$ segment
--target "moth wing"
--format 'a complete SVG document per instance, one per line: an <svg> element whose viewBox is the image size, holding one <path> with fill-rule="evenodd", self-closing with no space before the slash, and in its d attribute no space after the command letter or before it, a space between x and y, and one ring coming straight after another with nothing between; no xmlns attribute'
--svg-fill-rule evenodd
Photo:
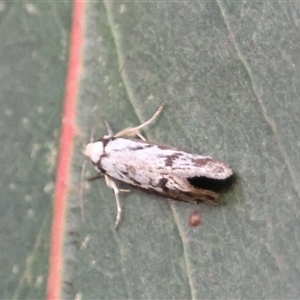
<svg viewBox="0 0 300 300"><path fill-rule="evenodd" d="M144 187L149 186L149 181L155 182L158 177L165 176L174 176L199 189L210 189L211 185L223 181L231 176L233 172L227 165L220 161L216 160L209 156L205 156L184 152L172 147L159 145L142 141L118 138L109 142L105 149L105 154L101 161L103 167L111 177L133 184L137 185L138 181Z"/></svg>
<svg viewBox="0 0 300 300"><path fill-rule="evenodd" d="M208 156L204 156L184 153L180 151L176 153L176 158L172 162L171 166L172 172L178 176L183 177L203 177L221 180L230 177L233 173L229 166L218 160L212 158Z"/></svg>
<svg viewBox="0 0 300 300"><path fill-rule="evenodd" d="M180 177L202 177L213 178L222 180L232 175L232 171L227 165L220 161L216 160L209 156L205 156L184 152L172 147L159 145L142 141L118 138L110 142L106 147L106 153L115 159L117 162L127 164L132 166L137 165L142 169L152 170L158 174L164 172L173 173Z"/></svg>
<svg viewBox="0 0 300 300"><path fill-rule="evenodd" d="M169 175L160 177L158 180L157 186L152 188L152 189L165 196L171 198L184 201L196 203L200 201L206 202L207 204L211 204L215 205L218 204L218 200L219 194L213 191L201 188L194 187L186 178L181 178L177 176Z"/></svg>
<svg viewBox="0 0 300 300"><path fill-rule="evenodd" d="M184 152L172 147L159 145L142 141L118 138L110 141L105 148L105 152L98 164L98 168L113 178L126 182L149 191L155 192L170 198L193 202L203 201L214 204L218 204L218 193L231 184L233 172L227 165L208 156L203 156Z"/></svg>

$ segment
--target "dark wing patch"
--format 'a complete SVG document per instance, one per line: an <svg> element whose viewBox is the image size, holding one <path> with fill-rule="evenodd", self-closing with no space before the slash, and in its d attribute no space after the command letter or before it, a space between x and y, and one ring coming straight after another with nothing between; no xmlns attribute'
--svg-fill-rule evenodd
<svg viewBox="0 0 300 300"><path fill-rule="evenodd" d="M218 179L203 177L193 177L187 178L188 182L194 187L200 189L209 190L214 192L217 193L228 190L234 183L236 181L236 177L234 174L224 179Z"/></svg>
<svg viewBox="0 0 300 300"><path fill-rule="evenodd" d="M158 191L153 188L141 188L144 190L151 193L170 198L181 201L191 202L192 203L205 202L206 204L213 205L218 205L218 202L219 194L213 192L213 191L198 189L193 189L192 187L192 191L190 191L168 190L168 192L162 191Z"/></svg>
<svg viewBox="0 0 300 300"><path fill-rule="evenodd" d="M164 192L168 192L169 190L167 186L166 185L168 181L168 179L163 177L163 178L160 179L158 183L158 185Z"/></svg>
<svg viewBox="0 0 300 300"><path fill-rule="evenodd" d="M147 148L151 148L153 146L149 144L142 144L144 145L139 145L135 147L130 148L130 150L135 151L143 150Z"/></svg>
<svg viewBox="0 0 300 300"><path fill-rule="evenodd" d="M206 164L211 162L212 161L214 160L211 158L193 158L192 161L194 164L194 166L202 167L206 165Z"/></svg>
<svg viewBox="0 0 300 300"><path fill-rule="evenodd" d="M176 152L171 155L169 155L165 156L165 165L171 167L172 167L174 162L180 157L184 155L183 154L178 152Z"/></svg>

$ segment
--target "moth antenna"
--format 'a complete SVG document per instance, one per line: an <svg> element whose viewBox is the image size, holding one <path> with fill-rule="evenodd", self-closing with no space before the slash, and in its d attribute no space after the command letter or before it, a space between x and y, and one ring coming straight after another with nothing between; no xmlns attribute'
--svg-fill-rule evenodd
<svg viewBox="0 0 300 300"><path fill-rule="evenodd" d="M83 187L84 175L87 161L87 157L82 164L82 169L80 179L80 201L81 217L81 218L84 223L85 218L84 213L83 196Z"/></svg>
<svg viewBox="0 0 300 300"><path fill-rule="evenodd" d="M139 131L143 128L154 122L155 120L159 115L162 111L164 106L164 102L150 119L143 123L138 126L131 128L127 128L123 130L122 130L113 136L116 138L124 136L131 136L138 135L139 137Z"/></svg>
<svg viewBox="0 0 300 300"><path fill-rule="evenodd" d="M95 129L97 125L94 125L92 128L90 138L90 143L93 143L94 141L94 135Z"/></svg>
<svg viewBox="0 0 300 300"><path fill-rule="evenodd" d="M108 135L109 137L113 137L114 136L112 128L110 126L106 120L105 123L105 124L107 128Z"/></svg>

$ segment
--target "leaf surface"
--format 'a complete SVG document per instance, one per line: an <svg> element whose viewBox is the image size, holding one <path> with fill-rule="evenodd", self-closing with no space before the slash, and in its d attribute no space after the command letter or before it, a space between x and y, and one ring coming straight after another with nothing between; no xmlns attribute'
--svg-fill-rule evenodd
<svg viewBox="0 0 300 300"><path fill-rule="evenodd" d="M123 213L119 230L113 231L116 209L113 192L106 186L104 181L91 182L85 195L87 220L81 231L81 247L77 260L79 272L77 282L83 298L174 299L227 298L297 298L300 294L298 286L299 269L297 228L299 224L300 169L299 164L299 81L297 66L299 59L297 29L299 11L294 3L265 3L219 1L190 3L180 2L107 3L89 4L87 28L86 67L83 82L80 122L87 132L97 123L97 139L107 133L102 120L108 120L115 131L140 124L151 116L163 101L166 105L164 111L155 125L145 131L147 138L158 143L174 145L183 150L212 156L228 162L239 176L238 184L222 198L225 205L214 207L176 202L150 195L131 187L131 194L121 194ZM188 223L190 213L199 209L204 213L201 227L189 228Z"/></svg>
<svg viewBox="0 0 300 300"><path fill-rule="evenodd" d="M1 205L0 230L0 264L1 268L0 277L0 299L44 299L47 283L49 264L49 252L50 242L49 237L52 214L52 195L54 190L58 141L60 132L62 104L68 56L68 41L71 4L66 2L31 2L1 1L0 6L1 33L0 38L0 97L1 101L0 122L1 147L0 156L1 171L0 192Z"/></svg>
<svg viewBox="0 0 300 300"><path fill-rule="evenodd" d="M299 8L294 2L247 2L218 1L208 2L86 2L85 39L77 121L81 131L74 146L72 178L68 198L69 207L65 229L63 298L102 299L202 299L264 298L291 299L300 297L299 283L300 271L298 228L300 188L299 115ZM44 298L48 273L48 259L50 243L51 207L67 60L71 2L4 3L5 10L1 10L0 92L2 101L0 128L3 148L0 161L2 167L1 194L0 298L35 299ZM113 191L107 187L104 180L87 182L84 191L85 222L80 221L80 173L82 162L82 145L89 142L91 129L95 126L95 139L106 134L104 120L108 121L115 132L141 123L151 117L161 103L165 103L164 111L155 124L144 131L144 135L152 142L171 145L187 151L212 156L230 164L239 177L237 184L221 198L223 205L216 207L178 202L155 196L118 182L119 188L130 188L132 192L120 195L123 211L121 223L117 231L113 229L116 213L116 206ZM190 213L201 210L202 226L190 228L188 224ZM90 165L85 173L87 178L96 174Z"/></svg>

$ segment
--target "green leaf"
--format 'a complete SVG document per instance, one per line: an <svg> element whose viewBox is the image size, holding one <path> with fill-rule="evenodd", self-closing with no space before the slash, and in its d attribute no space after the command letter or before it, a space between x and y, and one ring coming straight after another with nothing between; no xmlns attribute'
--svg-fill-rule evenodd
<svg viewBox="0 0 300 300"><path fill-rule="evenodd" d="M87 14L87 41L85 51L85 65L79 121L86 132L86 144L93 125L98 124L96 139L107 133L102 120L107 119L115 131L140 124L153 114L162 102L167 104L157 123L145 132L148 139L154 142L173 145L184 150L210 155L229 163L239 176L238 184L222 198L226 204L219 207L199 206L177 202L150 195L131 187L131 194L121 194L123 213L119 230L113 231L116 207L113 193L102 180L91 182L84 195L87 221L81 226L80 237L81 247L76 259L77 271L76 285L83 298L134 299L296 298L300 296L298 282L300 275L298 254L299 246L296 229L299 225L300 170L299 165L299 77L297 73L299 41L297 37L298 9L293 3L282 3L218 2L155 2L89 3ZM192 229L188 225L189 213L199 209L203 212L203 225Z"/></svg>
<svg viewBox="0 0 300 300"><path fill-rule="evenodd" d="M0 227L0 264L1 268L0 277L0 299L44 299L47 284L49 251L50 242L49 237L52 213L52 195L55 181L57 150L61 121L61 113L68 56L68 40L71 3L35 2L21 2L1 1L0 6L1 31L0 56L0 73L1 83L0 87L1 109L0 125L1 143L0 161L2 173L0 187L1 210Z"/></svg>
<svg viewBox="0 0 300 300"><path fill-rule="evenodd" d="M288 299L300 297L299 282L300 273L298 232L299 224L300 173L299 160L299 76L298 67L300 42L298 37L299 9L293 2L156 2L87 2L85 20L85 39L80 99L78 103L78 123L83 134L79 136L73 152L73 188L70 192L64 252L63 298L102 299L202 299L264 298ZM1 189L0 299L43 299L46 290L52 209L51 200L55 178L56 157L67 63L71 2L2 2L1 14L0 90L2 102L0 129L2 141L1 161L2 172ZM213 156L230 164L239 177L237 184L221 198L224 204L218 207L188 204L150 195L133 187L118 182L118 187L131 189L130 193L120 195L123 212L118 231L114 230L116 208L113 191L106 186L104 179L87 183L84 195L85 222L80 221L80 171L83 160L81 146L89 141L92 127L96 125L95 139L107 134L103 120L108 121L115 132L124 128L137 125L150 118L162 102L166 104L162 114L154 125L144 131L150 141L175 146L186 151ZM202 225L194 228L188 226L189 214L197 210L202 211ZM96 174L91 165L86 172L87 178Z"/></svg>

